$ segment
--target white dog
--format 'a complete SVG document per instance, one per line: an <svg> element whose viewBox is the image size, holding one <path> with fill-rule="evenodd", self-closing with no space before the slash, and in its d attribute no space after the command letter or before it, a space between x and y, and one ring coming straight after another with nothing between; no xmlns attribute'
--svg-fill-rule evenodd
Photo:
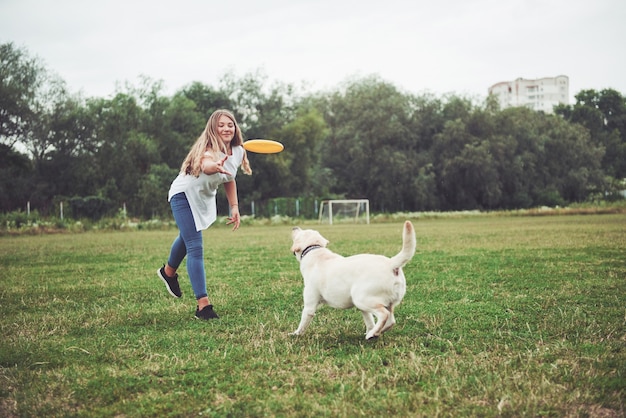
<svg viewBox="0 0 626 418"><path fill-rule="evenodd" d="M411 222L405 221L403 231L403 248L398 254L391 258L380 255L362 254L345 257L334 253L325 247L330 243L316 230L303 230L298 227L292 229L293 244L291 250L299 261L304 283L303 299L304 303L300 324L292 335L300 335L304 333L320 304L326 304L335 308L347 309L354 306L361 311L366 327L366 339L377 337L395 325L394 309L402 300L406 291L406 283L402 267L412 259L416 248L415 232ZM373 315L378 318L374 324Z"/></svg>

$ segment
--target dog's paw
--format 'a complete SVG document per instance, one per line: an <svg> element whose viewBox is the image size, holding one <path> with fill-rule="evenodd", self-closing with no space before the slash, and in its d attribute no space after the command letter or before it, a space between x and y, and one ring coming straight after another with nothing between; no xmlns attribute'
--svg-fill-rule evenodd
<svg viewBox="0 0 626 418"><path fill-rule="evenodd" d="M370 332L368 333L367 333L365 337L367 341L368 340L374 339L379 337L380 336Z"/></svg>
<svg viewBox="0 0 626 418"><path fill-rule="evenodd" d="M291 336L298 336L301 334L296 331L293 332L287 334Z"/></svg>

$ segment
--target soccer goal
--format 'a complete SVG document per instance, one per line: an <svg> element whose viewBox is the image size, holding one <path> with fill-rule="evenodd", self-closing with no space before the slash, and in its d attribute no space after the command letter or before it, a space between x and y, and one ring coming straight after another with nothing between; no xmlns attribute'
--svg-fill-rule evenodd
<svg viewBox="0 0 626 418"><path fill-rule="evenodd" d="M369 224L369 199L348 199L346 200L325 200L320 203L319 218L319 223L326 223L330 224L342 222L364 223Z"/></svg>

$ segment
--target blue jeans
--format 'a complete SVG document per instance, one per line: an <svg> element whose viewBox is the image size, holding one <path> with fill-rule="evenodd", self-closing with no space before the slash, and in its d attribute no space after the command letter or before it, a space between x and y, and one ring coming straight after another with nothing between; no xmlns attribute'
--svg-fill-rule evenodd
<svg viewBox="0 0 626 418"><path fill-rule="evenodd" d="M170 204L173 215L179 229L179 234L172 244L168 261L169 266L177 270L183 260L187 255L187 271L196 300L207 296L206 280L203 256L203 248L202 231L197 231L190 206L184 193L179 193L171 197Z"/></svg>

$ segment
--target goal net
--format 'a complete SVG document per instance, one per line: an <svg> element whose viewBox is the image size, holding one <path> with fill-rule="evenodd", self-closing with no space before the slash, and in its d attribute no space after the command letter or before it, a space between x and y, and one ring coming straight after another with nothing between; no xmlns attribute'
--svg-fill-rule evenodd
<svg viewBox="0 0 626 418"><path fill-rule="evenodd" d="M364 223L369 224L369 199L348 199L346 200L325 200L320 203L319 218L319 223L325 223L330 224L343 222L360 223Z"/></svg>

